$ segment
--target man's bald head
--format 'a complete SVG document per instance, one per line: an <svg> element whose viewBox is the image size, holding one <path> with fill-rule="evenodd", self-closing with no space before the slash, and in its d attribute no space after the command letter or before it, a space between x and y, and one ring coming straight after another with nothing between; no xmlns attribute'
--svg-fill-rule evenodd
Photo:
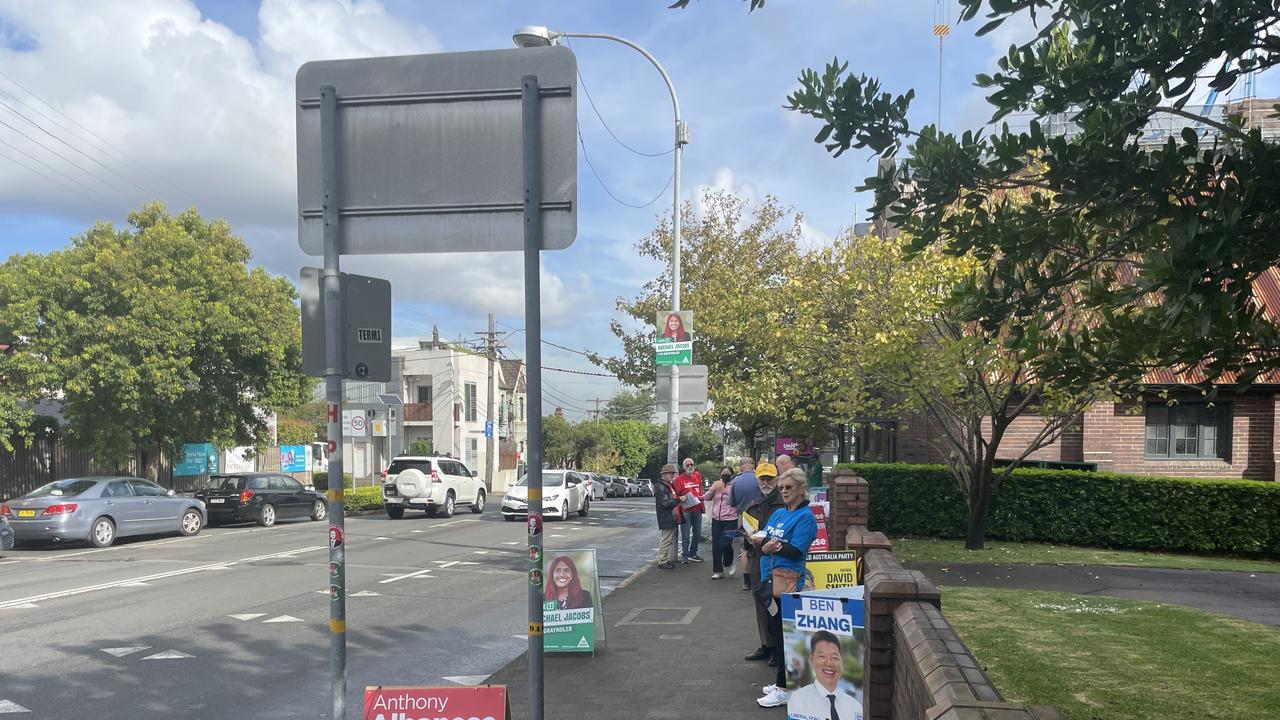
<svg viewBox="0 0 1280 720"><path fill-rule="evenodd" d="M776 464L780 477L782 473L797 466L789 454L780 454L777 458Z"/></svg>

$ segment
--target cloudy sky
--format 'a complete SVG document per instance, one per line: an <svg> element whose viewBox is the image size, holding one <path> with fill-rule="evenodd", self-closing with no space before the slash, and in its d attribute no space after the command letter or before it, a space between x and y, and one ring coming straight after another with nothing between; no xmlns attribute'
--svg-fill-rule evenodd
<svg viewBox="0 0 1280 720"><path fill-rule="evenodd" d="M297 244L293 77L308 60L508 48L513 28L529 24L620 35L644 45L665 65L676 86L692 138L684 154L683 197L689 201L710 187L758 198L770 193L806 215L811 242L821 242L864 217L868 200L853 191L872 166L865 152L833 160L812 141L816 123L781 108L800 71L839 56L854 70L880 76L894 93L915 87L917 122L937 117L939 77L937 42L930 25L956 11L933 0L770 0L765 10L749 15L742 1L702 0L686 11L668 10L669 0L501 0L469 2L390 0L0 0L0 255L54 250L99 219L119 224L130 210L157 197L176 210L194 206L206 217L225 217L254 250L254 263L295 279L301 266L319 262L302 254ZM601 40L572 40L584 86L603 119L580 97L579 125L595 178L579 150L579 234L571 249L544 254L543 337L563 347L617 352L608 328L616 297L633 295L661 269L635 257L634 246L670 208L670 156L637 155L616 142L606 129L641 153L661 153L671 145L670 101L660 77L634 50ZM504 332L524 328L519 253L349 257L343 269L392 280L395 336L429 335L435 324L446 338L471 337L494 311ZM943 127L972 126L990 114L971 83L974 73L990 68L1019 30L1005 27L991 38L973 38L973 24L957 27L947 39L942 80ZM547 371L548 408L561 405L575 418L618 389L612 379ZM544 366L598 372L580 355L545 345ZM524 334L513 332L506 354L524 356Z"/></svg>

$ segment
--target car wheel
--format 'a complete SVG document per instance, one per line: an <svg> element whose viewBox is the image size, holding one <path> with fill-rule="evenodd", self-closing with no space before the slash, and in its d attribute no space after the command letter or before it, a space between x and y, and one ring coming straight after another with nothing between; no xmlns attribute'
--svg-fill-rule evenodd
<svg viewBox="0 0 1280 720"><path fill-rule="evenodd" d="M486 498L484 490L480 490L475 501L471 504L471 512L475 514L479 514L483 512Z"/></svg>
<svg viewBox="0 0 1280 720"><path fill-rule="evenodd" d="M189 509L183 514L180 525L180 534L188 537L197 535L202 528L203 524L200 513L197 510Z"/></svg>
<svg viewBox="0 0 1280 720"><path fill-rule="evenodd" d="M424 508L425 516L431 518L437 517L439 508L436 506L428 506Z"/></svg>
<svg viewBox="0 0 1280 720"><path fill-rule="evenodd" d="M276 511L273 505L269 504L265 504L261 508L258 521L258 525L262 527L270 527L274 525L276 521Z"/></svg>
<svg viewBox="0 0 1280 720"><path fill-rule="evenodd" d="M403 518L404 512L404 507L400 505L386 505L386 511L389 517L389 518L397 520Z"/></svg>
<svg viewBox="0 0 1280 720"><path fill-rule="evenodd" d="M579 517L584 517L588 515L590 504L590 498L584 498L582 506L578 512Z"/></svg>
<svg viewBox="0 0 1280 720"><path fill-rule="evenodd" d="M566 500L562 505L560 509L559 516L561 520L566 520L569 516L569 506Z"/></svg>
<svg viewBox="0 0 1280 720"><path fill-rule="evenodd" d="M113 522L109 518L103 517L95 520L91 526L89 537L89 541L96 547L101 548L112 545L116 537L116 528Z"/></svg>
<svg viewBox="0 0 1280 720"><path fill-rule="evenodd" d="M455 507L455 496L451 490L447 495L444 503L437 514L444 518L449 518L453 516Z"/></svg>

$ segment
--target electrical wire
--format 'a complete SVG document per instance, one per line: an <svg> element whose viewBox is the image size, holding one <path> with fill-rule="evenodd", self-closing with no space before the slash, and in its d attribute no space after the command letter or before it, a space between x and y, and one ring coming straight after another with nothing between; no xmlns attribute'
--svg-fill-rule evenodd
<svg viewBox="0 0 1280 720"><path fill-rule="evenodd" d="M645 157L660 157L674 153L675 149L674 147L661 152L651 153L640 151L633 148L618 137L612 130L596 106L579 69L577 73L580 85L593 111L611 137L621 146L634 154Z"/></svg>
<svg viewBox="0 0 1280 720"><path fill-rule="evenodd" d="M78 189L64 181L43 172L10 155L8 152L0 151L0 157L3 157L18 166L23 168L36 175L56 183L73 192L79 192ZM7 143L0 142L11 148L18 149ZM37 159L28 155L32 159L41 162ZM56 169L50 167L49 169L58 172ZM19 148L17 152L23 152Z"/></svg>
<svg viewBox="0 0 1280 720"><path fill-rule="evenodd" d="M116 192L121 192L111 182L93 172L70 159L36 139L28 135L4 120L0 120L0 125L6 127L42 148L51 154L59 158L88 175L98 180Z"/></svg>
<svg viewBox="0 0 1280 720"><path fill-rule="evenodd" d="M145 193L150 191L114 170L97 159L89 155L79 148L72 145L62 138L20 112L0 99L0 105L7 109L11 113L24 120L44 133L98 165L107 171Z"/></svg>
<svg viewBox="0 0 1280 720"><path fill-rule="evenodd" d="M84 184L44 161L34 156L22 149L4 140L0 139L0 144L8 147L20 153L30 159L42 165L52 171L58 174L87 191L93 194L100 199L107 199L99 191Z"/></svg>
<svg viewBox="0 0 1280 720"><path fill-rule="evenodd" d="M643 209L652 205L665 194L667 189L671 184L674 178L674 170L661 190L649 202L642 204L636 204L630 203L621 199L613 193L605 183L591 162L585 146L585 143L579 126L578 131L578 135L584 158L593 175L604 190L614 201L624 206L636 209Z"/></svg>

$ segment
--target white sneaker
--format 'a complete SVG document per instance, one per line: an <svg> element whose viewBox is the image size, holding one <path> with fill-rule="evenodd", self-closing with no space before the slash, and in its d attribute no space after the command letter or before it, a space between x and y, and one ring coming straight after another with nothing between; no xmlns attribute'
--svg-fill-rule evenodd
<svg viewBox="0 0 1280 720"><path fill-rule="evenodd" d="M770 694L779 689L776 684L770 684L762 687L762 692L766 695Z"/></svg>
<svg viewBox="0 0 1280 720"><path fill-rule="evenodd" d="M736 566L730 565L727 570L727 576L732 577L736 574Z"/></svg>
<svg viewBox="0 0 1280 720"><path fill-rule="evenodd" d="M723 574L718 572L716 572L712 574L711 579L716 580L721 579L723 578Z"/></svg>
<svg viewBox="0 0 1280 720"><path fill-rule="evenodd" d="M788 703L790 692L782 688L773 687L773 689L764 696L756 700L759 706L769 708L782 706Z"/></svg>

